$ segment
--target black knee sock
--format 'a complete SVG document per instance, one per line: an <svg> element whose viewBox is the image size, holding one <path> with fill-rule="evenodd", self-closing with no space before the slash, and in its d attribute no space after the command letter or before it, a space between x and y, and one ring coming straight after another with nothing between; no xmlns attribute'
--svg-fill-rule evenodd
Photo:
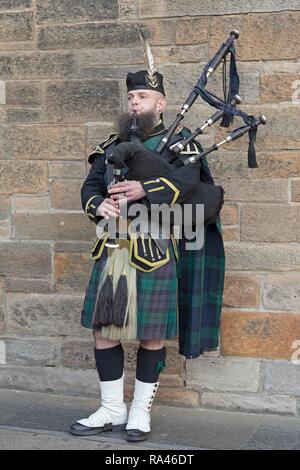
<svg viewBox="0 0 300 470"><path fill-rule="evenodd" d="M121 378L123 374L124 362L124 352L121 344L114 347L103 349L94 349L94 352L97 370L99 375L100 381L110 381L117 380Z"/></svg>
<svg viewBox="0 0 300 470"><path fill-rule="evenodd" d="M158 378L161 371L165 366L166 352L166 348L164 347L158 350L152 350L146 349L140 346L137 353L137 358L136 379L142 382L150 383L154 383L158 381Z"/></svg>

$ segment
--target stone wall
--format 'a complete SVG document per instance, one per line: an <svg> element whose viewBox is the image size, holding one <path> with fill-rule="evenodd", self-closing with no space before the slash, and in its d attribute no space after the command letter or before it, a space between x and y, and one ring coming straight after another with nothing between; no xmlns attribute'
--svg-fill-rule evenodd
<svg viewBox="0 0 300 470"><path fill-rule="evenodd" d="M196 82L203 67L232 29L238 29L241 34L237 47L243 104L247 111L257 114L263 112L268 118L268 126L259 129L257 144L258 170L247 169L247 139L243 138L208 157L215 180L224 186L226 202L221 215L226 246L227 267L220 350L195 360L184 362L174 342L168 343L168 369L162 374L161 401L184 405L297 414L300 408L300 366L292 358L300 347L300 63L300 0L242 0L238 2L225 0L151 0L1 0L0 5L0 381L2 387L81 395L98 396L97 374L94 368L91 334L80 327L79 321L84 292L92 265L88 252L95 235L94 225L89 223L80 206L80 187L88 169L86 159L89 150L112 132L114 117L126 107L124 77L129 70L138 70L144 64L136 27L141 25L149 37L159 69L164 73L169 104L166 120L171 121ZM184 122L194 128L212 113L199 98ZM134 374L136 343L126 346L127 396L131 391ZM205 147L224 136L224 129L214 127L201 141ZM210 88L220 93L220 71L211 78Z"/></svg>

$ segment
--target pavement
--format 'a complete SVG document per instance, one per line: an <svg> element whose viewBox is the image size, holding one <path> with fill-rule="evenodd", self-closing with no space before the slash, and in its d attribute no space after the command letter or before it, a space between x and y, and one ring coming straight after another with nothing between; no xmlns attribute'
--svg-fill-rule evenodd
<svg viewBox="0 0 300 470"><path fill-rule="evenodd" d="M128 443L125 439L125 432L106 432L95 436L79 437L72 436L68 431L70 425L78 419L86 417L99 407L98 399L3 389L0 389L0 450L104 450L108 451L121 450L127 451L146 450L192 451L207 450L300 450L300 418L285 416L204 409L154 405L152 411L152 434L149 440L139 443Z"/></svg>

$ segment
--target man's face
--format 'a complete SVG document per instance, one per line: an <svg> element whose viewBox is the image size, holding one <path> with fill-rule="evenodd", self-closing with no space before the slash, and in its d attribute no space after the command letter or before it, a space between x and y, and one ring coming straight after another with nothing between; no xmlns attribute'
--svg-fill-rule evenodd
<svg viewBox="0 0 300 470"><path fill-rule="evenodd" d="M160 93L154 90L144 90L136 90L128 92L128 110L129 114L142 114L146 112L153 112L159 118L160 113L164 112L166 104L164 96Z"/></svg>

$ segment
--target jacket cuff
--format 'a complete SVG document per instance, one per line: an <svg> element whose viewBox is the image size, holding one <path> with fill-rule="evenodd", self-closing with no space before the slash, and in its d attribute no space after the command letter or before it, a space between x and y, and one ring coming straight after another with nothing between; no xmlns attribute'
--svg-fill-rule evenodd
<svg viewBox="0 0 300 470"><path fill-rule="evenodd" d="M147 198L150 200L151 204L166 203L171 206L176 202L179 196L180 191L171 181L164 177L160 177L154 180L140 181L147 195Z"/></svg>
<svg viewBox="0 0 300 470"><path fill-rule="evenodd" d="M92 196L87 202L85 208L85 212L91 221L95 222L97 225L98 220L98 216L96 214L97 209L104 199L104 197L100 195L94 195L96 196Z"/></svg>

